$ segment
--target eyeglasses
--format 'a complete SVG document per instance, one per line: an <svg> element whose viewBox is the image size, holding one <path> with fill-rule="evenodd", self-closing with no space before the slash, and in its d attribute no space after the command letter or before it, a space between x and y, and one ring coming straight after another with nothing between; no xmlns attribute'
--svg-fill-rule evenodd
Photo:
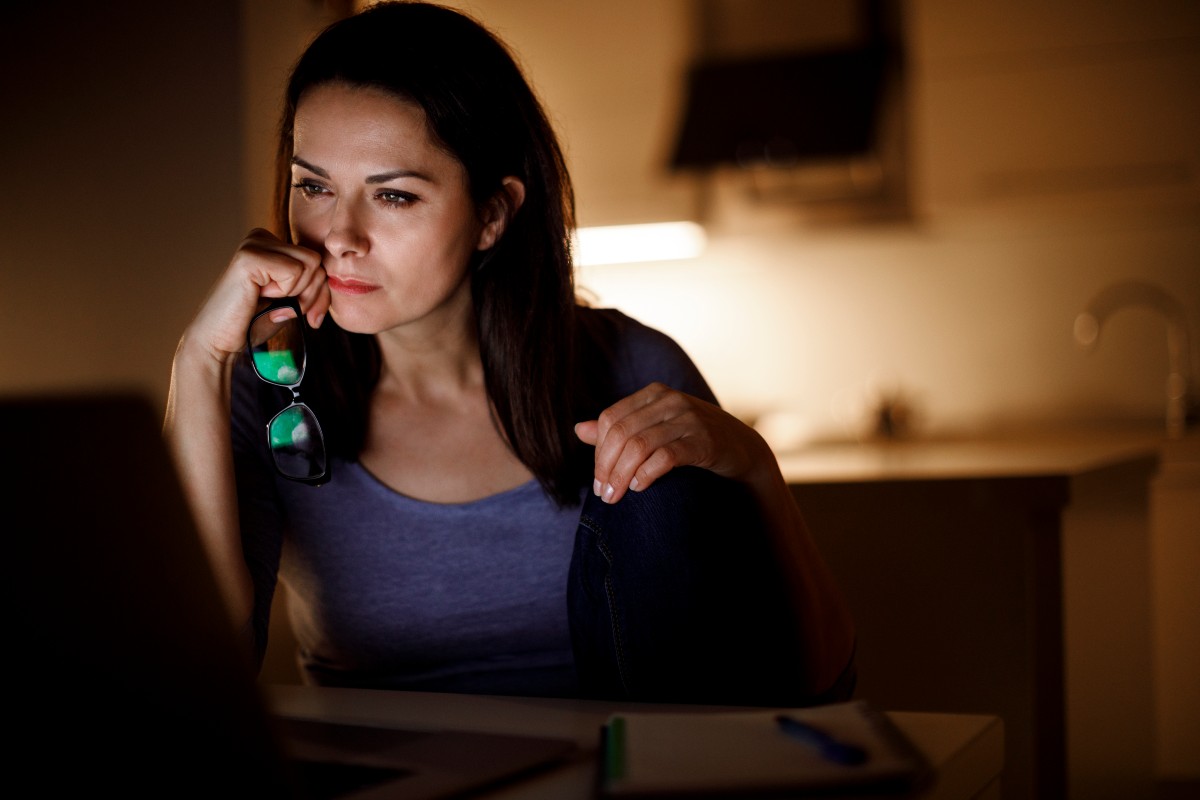
<svg viewBox="0 0 1200 800"><path fill-rule="evenodd" d="M328 481L330 475L322 429L313 411L300 400L297 388L304 378L306 361L305 330L306 324L297 299L293 296L274 300L254 317L247 331L247 349L256 374L264 382L291 390L292 402L267 423L268 442L277 471L285 478L318 486Z"/></svg>

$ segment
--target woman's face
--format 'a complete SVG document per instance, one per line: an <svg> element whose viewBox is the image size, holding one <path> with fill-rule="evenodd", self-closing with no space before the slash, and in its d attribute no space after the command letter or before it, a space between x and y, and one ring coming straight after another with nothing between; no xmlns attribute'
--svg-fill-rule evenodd
<svg viewBox="0 0 1200 800"><path fill-rule="evenodd" d="M460 162L430 139L423 109L380 90L327 83L310 89L301 96L295 115L290 220L293 241L321 253L331 290L331 316L345 330L371 334L418 322L446 324L470 312L469 263L474 250L490 246L498 232L482 221L470 196L466 173Z"/></svg>

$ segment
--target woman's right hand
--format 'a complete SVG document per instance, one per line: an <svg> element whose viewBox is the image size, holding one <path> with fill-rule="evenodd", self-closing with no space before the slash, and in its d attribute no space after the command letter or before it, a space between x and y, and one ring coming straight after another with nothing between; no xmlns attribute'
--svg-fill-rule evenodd
<svg viewBox="0 0 1200 800"><path fill-rule="evenodd" d="M265 298L297 296L312 326L319 325L329 307L329 295L320 252L286 243L266 230L254 229L246 236L184 333L173 360L164 431L190 507L236 625L245 626L253 613L254 589L241 546L230 419L230 370L236 356L244 350L247 327Z"/></svg>
<svg viewBox="0 0 1200 800"><path fill-rule="evenodd" d="M224 363L244 348L247 327L260 306L261 299L297 296L311 326L319 327L329 307L330 296L320 254L308 248L285 243L269 231L260 228L250 231L238 247L225 271L217 281L184 335L190 346L202 349L218 363Z"/></svg>

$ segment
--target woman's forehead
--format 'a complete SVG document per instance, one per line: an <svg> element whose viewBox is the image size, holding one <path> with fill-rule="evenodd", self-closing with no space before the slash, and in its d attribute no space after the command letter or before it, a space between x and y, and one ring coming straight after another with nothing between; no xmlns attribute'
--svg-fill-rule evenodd
<svg viewBox="0 0 1200 800"><path fill-rule="evenodd" d="M302 95L297 105L293 131L293 155L307 163L321 166L327 161L358 163L376 168L394 169L413 161L432 167L446 168L459 163L430 135L424 109L415 102L401 98L382 89L335 83L313 86Z"/></svg>
<svg viewBox="0 0 1200 800"><path fill-rule="evenodd" d="M319 84L306 90L297 103L294 125L294 138L318 140L355 131L385 139L388 132L394 130L410 137L413 132L426 132L426 114L419 104L377 88L355 86L339 83Z"/></svg>

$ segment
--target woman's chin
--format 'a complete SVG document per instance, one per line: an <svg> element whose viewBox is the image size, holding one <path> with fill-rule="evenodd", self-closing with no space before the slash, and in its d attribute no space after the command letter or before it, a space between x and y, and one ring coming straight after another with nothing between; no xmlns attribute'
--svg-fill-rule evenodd
<svg viewBox="0 0 1200 800"><path fill-rule="evenodd" d="M353 313L346 309L339 309L335 298L329 309L329 317L345 332L360 334L374 334L380 332L361 314Z"/></svg>

